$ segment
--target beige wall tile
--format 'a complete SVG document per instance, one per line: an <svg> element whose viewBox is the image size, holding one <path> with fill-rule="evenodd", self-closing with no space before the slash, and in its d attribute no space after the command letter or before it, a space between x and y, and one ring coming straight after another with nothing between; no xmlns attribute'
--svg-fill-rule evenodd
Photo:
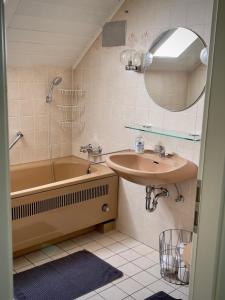
<svg viewBox="0 0 225 300"><path fill-rule="evenodd" d="M147 123L162 128L178 130L188 132L201 131L204 102L203 98L191 108L181 113L168 112L156 105L146 92L143 74L125 71L124 67L120 62L120 54L122 50L131 47L146 52L155 38L166 29L178 26L182 26L192 29L198 33L209 43L212 7L212 0L201 1L187 0L127 0L112 20L127 20L127 43L126 47L101 48L101 36L99 36L73 73L73 86L85 89L86 93L82 100L85 104L85 113L83 117L86 126L82 132L73 132L73 153L80 156L79 147L83 144L97 142L103 147L103 151L112 151L124 148L133 148L135 137L139 134L126 129L124 125L132 122ZM185 198L185 203L175 203L174 198L174 186L169 186L170 198L161 200L157 210L151 214L145 210L145 188L121 179L119 197L119 217L117 223L118 229L155 248L158 248L158 236L160 231L170 228L179 228L192 229L195 194L195 181L190 181L178 185ZM200 147L199 143L184 142L179 140L147 134L143 134L145 140L146 148L152 148L156 143L160 142L166 146L167 151L176 152L198 164ZM128 13L123 12L128 9Z"/></svg>
<svg viewBox="0 0 225 300"><path fill-rule="evenodd" d="M54 144L53 150L57 141L57 150L52 151L55 158L65 154L68 155L72 154L71 145L72 130L68 129L63 132L59 125L59 121L62 116L56 107L56 103L65 103L65 98L55 90L53 102L49 105L45 100L48 90L50 81L57 76L62 76L63 80L61 87L71 88L72 80L72 73L71 69L65 68L60 68L36 66L30 68L20 67L8 67L7 71L8 75L8 96L9 118L9 140L12 141L17 131L23 131L24 137L10 152L10 160L11 164L15 164L49 158L51 153L49 150L50 144Z"/></svg>

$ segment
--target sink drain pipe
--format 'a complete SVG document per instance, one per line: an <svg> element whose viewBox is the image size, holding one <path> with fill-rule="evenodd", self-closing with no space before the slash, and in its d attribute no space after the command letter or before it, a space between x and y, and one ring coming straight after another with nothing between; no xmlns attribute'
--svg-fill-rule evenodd
<svg viewBox="0 0 225 300"><path fill-rule="evenodd" d="M158 200L161 198L168 198L169 196L169 190L163 187L157 187L149 185L147 186L146 187L146 195L145 199L146 201L146 205L145 207L148 212L154 212L156 209L158 205ZM176 197L175 202L179 202L184 201L184 199L183 195L181 195L178 188L176 184L174 184L177 194L177 199Z"/></svg>

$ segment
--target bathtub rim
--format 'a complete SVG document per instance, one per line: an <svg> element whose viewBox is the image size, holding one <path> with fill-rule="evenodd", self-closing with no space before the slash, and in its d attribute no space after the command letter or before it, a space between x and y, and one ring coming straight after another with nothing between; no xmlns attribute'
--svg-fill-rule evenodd
<svg viewBox="0 0 225 300"><path fill-rule="evenodd" d="M87 182L107 177L116 176L117 176L115 172L111 169L102 163L97 164L91 165L91 168L95 168L94 169L93 173L81 175L82 176L73 177L69 179L62 180L35 187L30 188L12 192L10 193L11 199L14 199L29 195L35 194L54 189L59 189L63 187L70 186L75 184L79 184L83 182ZM71 156L67 156L65 157L52 159L54 161L62 161L68 159L77 159L78 161L87 163L88 161L79 157L73 155ZM29 163L16 165L12 165L12 167L16 167L22 165L31 164L34 162ZM44 160L47 161L51 161L51 159L48 160Z"/></svg>

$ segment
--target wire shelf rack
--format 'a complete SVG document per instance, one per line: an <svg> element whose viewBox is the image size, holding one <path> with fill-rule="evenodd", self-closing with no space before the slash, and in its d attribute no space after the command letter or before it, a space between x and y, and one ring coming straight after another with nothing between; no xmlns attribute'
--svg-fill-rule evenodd
<svg viewBox="0 0 225 300"><path fill-rule="evenodd" d="M85 95L85 91L82 89L77 88L79 89L58 89L58 91L63 97L62 103L59 103L56 105L58 109L61 113L61 119L59 123L62 129L76 129L79 131L83 129L84 127L84 122L82 119L83 114L84 116L85 110L85 104L80 102L80 98Z"/></svg>
<svg viewBox="0 0 225 300"><path fill-rule="evenodd" d="M86 92L82 89L58 89L58 90L62 95L69 96L83 96L85 93Z"/></svg>
<svg viewBox="0 0 225 300"><path fill-rule="evenodd" d="M81 131L84 127L85 126L85 122L81 121L77 122L78 121L68 120L62 120L64 121L60 121L59 123L62 129L70 129L75 128L79 131Z"/></svg>

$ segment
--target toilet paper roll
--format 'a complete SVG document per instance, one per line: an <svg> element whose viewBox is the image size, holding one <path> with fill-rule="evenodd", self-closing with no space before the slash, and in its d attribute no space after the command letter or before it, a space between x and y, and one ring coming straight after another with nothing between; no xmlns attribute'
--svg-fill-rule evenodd
<svg viewBox="0 0 225 300"><path fill-rule="evenodd" d="M188 285L189 281L189 271L186 267L183 261L179 263L178 270L178 275L177 273L178 279L183 283L187 283Z"/></svg>
<svg viewBox="0 0 225 300"><path fill-rule="evenodd" d="M163 269L172 273L175 273L177 269L177 263L176 258L171 255L163 255L162 258L162 265Z"/></svg>

